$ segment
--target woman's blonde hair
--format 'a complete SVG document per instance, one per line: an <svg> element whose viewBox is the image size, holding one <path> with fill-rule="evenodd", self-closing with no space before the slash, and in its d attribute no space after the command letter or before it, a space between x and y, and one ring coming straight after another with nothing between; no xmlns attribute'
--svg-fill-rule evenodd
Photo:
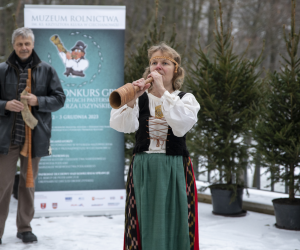
<svg viewBox="0 0 300 250"><path fill-rule="evenodd" d="M154 46L153 46L148 49L148 55L149 61L155 52L160 51L163 55L171 58L175 60L178 64L177 74L175 72L172 81L172 85L174 90L179 90L181 87L183 83L185 72L183 68L181 66L181 56L172 48L165 43L163 42L159 44ZM147 77L150 73L150 66L146 68L144 73L143 76L144 79L147 79ZM153 88L151 86L149 89Z"/></svg>

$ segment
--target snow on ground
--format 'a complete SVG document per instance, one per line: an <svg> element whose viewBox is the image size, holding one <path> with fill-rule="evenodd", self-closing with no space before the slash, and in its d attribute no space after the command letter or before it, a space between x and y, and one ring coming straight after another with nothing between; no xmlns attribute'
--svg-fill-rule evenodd
<svg viewBox="0 0 300 250"><path fill-rule="evenodd" d="M12 197L10 207L10 212L6 222L6 226L3 238L3 243L0 247L1 250L88 250L122 250L123 243L124 215L115 215L110 218L102 216L98 217L72 216L64 217L39 218L33 219L32 223L33 231L38 237L38 243L30 244L25 244L20 240L16 238L16 228L15 223L17 204L16 200ZM246 217L234 218L230 218L212 215L212 206L208 204L198 203L199 207L199 227L200 249L207 250L300 250L300 232L277 229L274 225L275 221L275 217L270 215L261 214L249 211Z"/></svg>

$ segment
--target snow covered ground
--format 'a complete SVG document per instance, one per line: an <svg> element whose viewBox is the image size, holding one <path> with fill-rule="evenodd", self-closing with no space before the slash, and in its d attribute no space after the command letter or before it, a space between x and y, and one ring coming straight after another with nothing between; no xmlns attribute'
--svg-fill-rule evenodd
<svg viewBox="0 0 300 250"><path fill-rule="evenodd" d="M38 243L32 244L25 244L16 238L16 230L15 221L17 205L17 201L12 197L10 207L10 211L3 238L3 243L0 247L1 250L59 250L122 250L123 243L124 215L115 215L111 217L94 217L76 216L43 218L33 219L32 223L33 231L38 237ZM198 203L199 207L199 226L200 248L202 250L300 250L300 232L277 229L274 225L275 221L275 216L266 215L253 212L248 212L247 217L235 218L230 218L212 215L212 206L208 204Z"/></svg>

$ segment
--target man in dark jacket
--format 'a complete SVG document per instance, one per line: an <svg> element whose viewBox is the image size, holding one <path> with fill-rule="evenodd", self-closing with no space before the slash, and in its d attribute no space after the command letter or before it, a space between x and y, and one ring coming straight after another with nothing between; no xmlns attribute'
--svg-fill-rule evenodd
<svg viewBox="0 0 300 250"><path fill-rule="evenodd" d="M24 107L20 100L20 95L26 86L26 80L28 76L28 68L32 69L32 93L24 97L32 108L32 114L39 122L32 132L32 160L33 174L34 180L37 176L38 170L38 165L41 157L51 155L51 150L50 143L52 120L51 113L56 111L63 107L66 97L64 93L59 79L54 69L46 63L41 61L33 49L34 47L34 36L32 31L27 28L20 28L15 30L12 36L13 51L6 62L0 64L0 245L3 234L5 223L8 215L10 199L12 191L18 158L20 158L21 165L19 187L17 218L17 236L24 242L32 242L37 241L37 237L33 234L30 224L34 214L34 188L26 188L27 158L19 155L25 140L25 126L21 114Z"/></svg>

